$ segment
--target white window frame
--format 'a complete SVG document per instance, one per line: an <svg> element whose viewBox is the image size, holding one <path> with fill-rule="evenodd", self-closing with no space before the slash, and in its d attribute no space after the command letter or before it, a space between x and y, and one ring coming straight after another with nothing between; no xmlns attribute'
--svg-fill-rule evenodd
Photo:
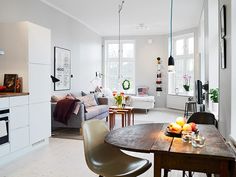
<svg viewBox="0 0 236 177"><path fill-rule="evenodd" d="M119 84L120 86L120 88L117 88L117 91L122 91L127 94L135 94L136 90L135 81L136 83L135 78L136 74L135 73L136 55L136 44L135 40L121 40L120 43L120 62L119 59L119 53L117 58L112 58L113 61L111 62L118 62L118 68L120 71L120 81L121 83ZM122 86L122 82L122 81L127 78L123 76L121 68L123 62L133 62L134 64L133 71L133 75L129 77L132 77L133 79L133 90L132 92L128 90L128 91L123 90ZM119 46L119 41L117 40L105 40L104 45L105 43L104 52L104 74L105 72L104 84L105 88L109 85L107 79L107 63L112 61L107 61L109 60L108 55L108 45L111 44L118 44ZM125 43L132 43L134 46L134 54L133 58L123 58L123 47L122 49L123 44L127 44ZM118 73L119 75L119 72ZM118 75L117 76L118 78Z"/></svg>
<svg viewBox="0 0 236 177"><path fill-rule="evenodd" d="M184 69L184 73L186 74L187 68L186 69L187 63L186 65L188 59L193 59L193 71L191 81L192 85L191 86L191 90L188 92L183 92L179 91L179 87L177 90L177 86L176 83L177 83L175 71L168 74L168 78L169 80L174 78L174 80L171 84L170 80L169 83L168 94L171 94L193 96L194 94L194 74L195 66L194 68L195 60L195 40L196 40L195 37L194 32L189 32L189 33L177 35L173 36L173 56L176 63L176 60L184 60L184 66L183 64ZM176 55L176 41L182 39L184 40L184 54L182 55ZM192 54L189 54L187 47L187 40L192 37L193 37L194 41L194 45L193 52ZM176 88L170 88L171 86ZM182 87L181 89L183 89Z"/></svg>

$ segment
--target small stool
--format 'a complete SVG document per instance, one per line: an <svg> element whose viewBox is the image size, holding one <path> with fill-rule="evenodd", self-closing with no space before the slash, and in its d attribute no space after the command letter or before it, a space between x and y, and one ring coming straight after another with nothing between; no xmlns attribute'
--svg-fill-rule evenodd
<svg viewBox="0 0 236 177"><path fill-rule="evenodd" d="M191 114L197 112L197 105L196 101L187 101L185 104L184 118L185 117L187 117L188 119L190 112Z"/></svg>

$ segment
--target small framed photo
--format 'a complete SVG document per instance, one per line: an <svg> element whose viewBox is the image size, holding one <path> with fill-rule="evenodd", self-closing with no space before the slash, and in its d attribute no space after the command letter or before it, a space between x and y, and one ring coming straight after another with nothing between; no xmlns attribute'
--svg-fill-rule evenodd
<svg viewBox="0 0 236 177"><path fill-rule="evenodd" d="M22 77L18 77L16 81L16 91L17 93L21 93L22 91L22 85L23 81Z"/></svg>
<svg viewBox="0 0 236 177"><path fill-rule="evenodd" d="M226 35L226 7L227 6L223 5L220 11L220 28L221 38L224 38Z"/></svg>
<svg viewBox="0 0 236 177"><path fill-rule="evenodd" d="M220 54L221 64L221 68L224 69L226 68L226 41L223 37L223 39L221 39L220 44L220 50L221 48Z"/></svg>
<svg viewBox="0 0 236 177"><path fill-rule="evenodd" d="M16 92L16 82L18 78L18 75L16 74L4 74L4 86L6 86L6 90L4 91L9 92Z"/></svg>

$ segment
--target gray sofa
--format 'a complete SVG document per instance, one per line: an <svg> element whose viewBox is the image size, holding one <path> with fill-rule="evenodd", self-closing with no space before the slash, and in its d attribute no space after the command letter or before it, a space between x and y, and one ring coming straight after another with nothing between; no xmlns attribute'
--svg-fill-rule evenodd
<svg viewBox="0 0 236 177"><path fill-rule="evenodd" d="M57 121L54 120L53 113L55 109L56 105L56 103L51 102L51 111L52 125L52 129L61 128L61 127L68 128L81 128L81 126L82 122L87 120L94 119L102 119L106 118L109 114L109 112L108 99L103 97L104 98L99 98L97 99L98 103L98 105L85 108L84 104L81 102L77 103L80 104L80 109L77 115L73 113L68 121L68 125L66 125Z"/></svg>

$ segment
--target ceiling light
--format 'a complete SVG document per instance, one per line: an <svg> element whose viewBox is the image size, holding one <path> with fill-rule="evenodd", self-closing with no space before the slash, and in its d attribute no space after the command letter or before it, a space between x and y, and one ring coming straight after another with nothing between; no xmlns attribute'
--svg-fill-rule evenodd
<svg viewBox="0 0 236 177"><path fill-rule="evenodd" d="M173 14L173 0L171 0L171 8L170 23L170 38L169 36L170 42L170 55L168 59L168 71L170 72L174 71L174 58L172 56L172 41L173 43L172 38L172 34L173 36L172 32L172 28Z"/></svg>

